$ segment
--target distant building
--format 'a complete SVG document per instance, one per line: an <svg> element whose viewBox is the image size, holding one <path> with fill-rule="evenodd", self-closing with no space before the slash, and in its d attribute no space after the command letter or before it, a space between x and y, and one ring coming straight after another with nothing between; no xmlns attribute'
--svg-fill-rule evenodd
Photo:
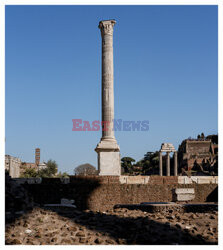
<svg viewBox="0 0 223 250"><path fill-rule="evenodd" d="M21 163L22 163L20 159L21 158L14 157L9 155L5 155L5 170L7 170L8 171L10 176L13 178L18 178L20 175L20 171Z"/></svg>
<svg viewBox="0 0 223 250"><path fill-rule="evenodd" d="M35 151L35 164L38 166L40 163L40 148L36 148Z"/></svg>
<svg viewBox="0 0 223 250"><path fill-rule="evenodd" d="M213 144L211 140L210 139L206 139L202 138L204 139L187 139L183 141L179 147L178 151L179 167L180 169L184 168L187 171L189 171L197 166L207 165L209 164L210 165L215 161L218 154L218 146L217 144Z"/></svg>
<svg viewBox="0 0 223 250"><path fill-rule="evenodd" d="M20 169L20 174L23 174L24 173L26 169L33 169L38 170L36 164L34 163L26 162L22 162Z"/></svg>
<svg viewBox="0 0 223 250"><path fill-rule="evenodd" d="M37 166L36 163L24 162L22 162L20 170L20 174L24 173L26 169L35 169L36 171L46 168L47 166L45 162L39 163Z"/></svg>
<svg viewBox="0 0 223 250"><path fill-rule="evenodd" d="M48 166L47 165L45 162L41 162L43 163L39 163L38 168L39 170L44 169Z"/></svg>
<svg viewBox="0 0 223 250"><path fill-rule="evenodd" d="M40 150L41 149L37 148L35 150L35 163L31 162L23 162L18 158L8 155L5 156L5 168L8 172L9 170L9 174L12 178L16 178L20 177L20 175L24 173L26 169L34 169L37 171L46 168L47 166L45 162L40 163Z"/></svg>

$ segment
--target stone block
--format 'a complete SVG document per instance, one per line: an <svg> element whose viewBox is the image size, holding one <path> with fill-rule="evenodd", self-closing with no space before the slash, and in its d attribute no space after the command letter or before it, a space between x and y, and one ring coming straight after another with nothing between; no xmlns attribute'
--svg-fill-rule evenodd
<svg viewBox="0 0 223 250"><path fill-rule="evenodd" d="M201 184L210 184L210 178L208 177L209 178L201 177L203 178L199 177L198 180L198 182L196 183Z"/></svg>
<svg viewBox="0 0 223 250"><path fill-rule="evenodd" d="M175 191L176 194L194 194L195 192L194 188L176 188Z"/></svg>
<svg viewBox="0 0 223 250"><path fill-rule="evenodd" d="M127 184L127 177L129 176L120 176L119 179L120 184Z"/></svg>
<svg viewBox="0 0 223 250"><path fill-rule="evenodd" d="M200 176L202 177L198 177L198 182L196 183L201 184L216 184L216 180L215 176Z"/></svg>
<svg viewBox="0 0 223 250"><path fill-rule="evenodd" d="M191 176L190 178L193 184L194 183L198 183L198 178L200 177Z"/></svg>
<svg viewBox="0 0 223 250"><path fill-rule="evenodd" d="M61 198L61 204L74 204L74 200L72 199L70 200L65 198Z"/></svg>
<svg viewBox="0 0 223 250"><path fill-rule="evenodd" d="M120 152L112 152L100 151L102 152L98 152L98 160L100 175L105 176L103 175L112 176L120 176L121 172L120 157Z"/></svg>
<svg viewBox="0 0 223 250"><path fill-rule="evenodd" d="M185 176L184 179L184 184L192 184L193 183L193 179L190 178L192 177L189 177Z"/></svg>
<svg viewBox="0 0 223 250"><path fill-rule="evenodd" d="M144 176L144 184L148 184L150 180L150 176L146 176L145 178Z"/></svg>
<svg viewBox="0 0 223 250"><path fill-rule="evenodd" d="M27 183L30 184L35 184L35 179L33 178L27 178Z"/></svg>
<svg viewBox="0 0 223 250"><path fill-rule="evenodd" d="M195 192L194 188L177 188L175 189L176 199L178 201L189 201L194 199L195 197Z"/></svg>
<svg viewBox="0 0 223 250"><path fill-rule="evenodd" d="M189 201L194 199L195 197L195 195L193 194L177 194L177 201Z"/></svg>
<svg viewBox="0 0 223 250"><path fill-rule="evenodd" d="M71 209L77 208L77 206L72 204L44 204L44 207L50 207L65 208L73 208Z"/></svg>
<svg viewBox="0 0 223 250"><path fill-rule="evenodd" d="M70 183L70 178L68 177L64 178L60 178L61 183L66 184Z"/></svg>
<svg viewBox="0 0 223 250"><path fill-rule="evenodd" d="M184 184L184 176L178 176L178 184Z"/></svg>
<svg viewBox="0 0 223 250"><path fill-rule="evenodd" d="M35 177L35 183L39 184L42 183L42 178L41 177L37 177L36 179Z"/></svg>
<svg viewBox="0 0 223 250"><path fill-rule="evenodd" d="M214 179L215 184L218 184L218 176L215 176Z"/></svg>
<svg viewBox="0 0 223 250"><path fill-rule="evenodd" d="M150 177L148 176L120 176L119 179L120 184L148 184Z"/></svg>
<svg viewBox="0 0 223 250"><path fill-rule="evenodd" d="M192 177L184 176L178 176L178 184L191 184L195 183L200 184L218 184L218 176L190 176Z"/></svg>
<svg viewBox="0 0 223 250"><path fill-rule="evenodd" d="M21 185L19 184L24 184L26 182L26 178L15 178L13 179L17 184Z"/></svg>

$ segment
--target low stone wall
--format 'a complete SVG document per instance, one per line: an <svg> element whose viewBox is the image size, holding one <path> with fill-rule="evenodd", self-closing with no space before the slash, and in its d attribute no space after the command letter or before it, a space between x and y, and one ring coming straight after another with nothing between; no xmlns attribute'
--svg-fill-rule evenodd
<svg viewBox="0 0 223 250"><path fill-rule="evenodd" d="M181 184L190 184L194 183L201 184L218 184L218 176L193 176L189 177L185 176L178 176L178 183Z"/></svg>
<svg viewBox="0 0 223 250"><path fill-rule="evenodd" d="M94 181L103 184L111 184L115 183L126 184L194 184L192 183L201 184L218 184L218 176L190 176L192 177L184 176L89 176L85 177L77 176L72 176L69 178L44 178L44 184L46 181L54 183L56 179L57 181L55 182L60 182L64 184L67 184L76 180L80 180L84 181L85 180ZM20 184L28 183L29 184L41 184L42 182L42 178L14 178L15 181Z"/></svg>
<svg viewBox="0 0 223 250"><path fill-rule="evenodd" d="M15 179L17 183L18 183L28 190L29 194L33 197L34 202L41 204L52 203L60 203L60 198L74 199L76 204L79 209L87 209L104 211L112 208L117 204L138 204L142 202L168 202L173 201L173 195L176 188L195 188L195 197L194 202L217 201L217 177L196 177L197 179L186 177L179 177L171 176L167 177L155 176L122 176L118 177L108 176L97 176L87 177L73 176L68 179L52 178L46 178L42 179L38 178L20 179Z"/></svg>

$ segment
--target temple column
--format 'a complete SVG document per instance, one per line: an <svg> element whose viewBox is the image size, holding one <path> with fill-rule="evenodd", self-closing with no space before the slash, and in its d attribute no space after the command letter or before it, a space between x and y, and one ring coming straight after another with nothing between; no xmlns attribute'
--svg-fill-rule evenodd
<svg viewBox="0 0 223 250"><path fill-rule="evenodd" d="M168 151L166 154L166 176L170 176L170 154Z"/></svg>
<svg viewBox="0 0 223 250"><path fill-rule="evenodd" d="M116 22L115 20L107 20L105 21L100 21L98 26L101 32L102 42L102 87L101 91L102 95L102 136L100 142L97 146L95 150L98 154L98 163L99 175L121 175L120 154L120 150L114 135L113 125L114 115L114 99L113 76L114 71L113 64L113 28Z"/></svg>
<svg viewBox="0 0 223 250"><path fill-rule="evenodd" d="M177 152L178 151L174 152L174 176L177 176L178 174L178 170L177 157Z"/></svg>
<svg viewBox="0 0 223 250"><path fill-rule="evenodd" d="M163 172L162 163L162 153L160 150L159 155L159 175L162 176L163 176Z"/></svg>

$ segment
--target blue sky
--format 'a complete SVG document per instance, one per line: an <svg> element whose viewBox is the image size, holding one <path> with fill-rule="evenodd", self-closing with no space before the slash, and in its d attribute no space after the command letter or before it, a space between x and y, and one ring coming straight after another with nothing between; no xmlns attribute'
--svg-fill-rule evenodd
<svg viewBox="0 0 223 250"><path fill-rule="evenodd" d="M183 139L196 136L200 133L210 134L217 133L217 79L218 42L217 25L217 6L6 6L6 153L20 158L24 161L33 162L35 147L41 147L41 160L53 159L58 163L60 171L66 171L72 174L74 168L80 164L88 162L97 167L97 155L94 149L101 138L101 131L93 132L78 132L72 131L72 119L80 119L92 121L101 119L101 91L101 39L98 24L100 20L115 19L117 22L114 28L114 77L115 99L115 118L126 120L150 120L150 131L132 132L116 132L116 138L120 146L122 156L130 156L137 160L141 159L146 152L158 150L162 142L171 142L177 148Z"/></svg>

